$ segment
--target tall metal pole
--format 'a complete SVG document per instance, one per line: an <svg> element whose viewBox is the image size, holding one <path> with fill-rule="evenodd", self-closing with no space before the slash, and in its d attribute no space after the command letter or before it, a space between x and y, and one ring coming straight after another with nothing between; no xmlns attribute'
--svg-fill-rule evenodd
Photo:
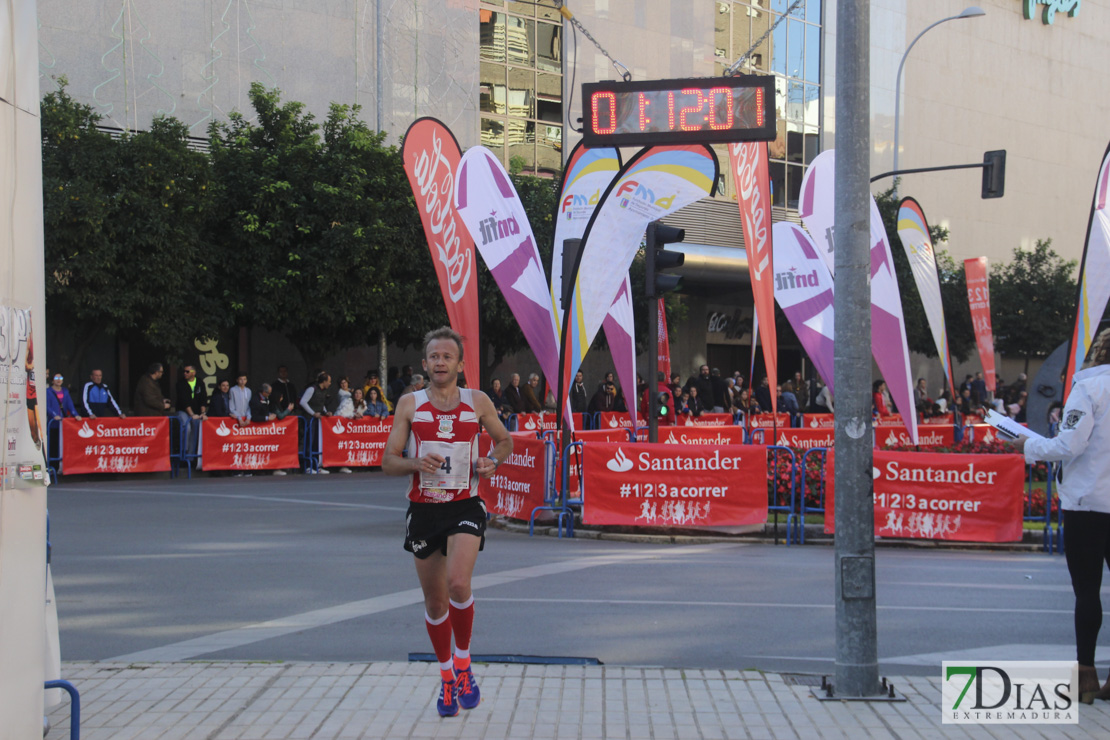
<svg viewBox="0 0 1110 740"><path fill-rule="evenodd" d="M647 409L648 415L649 443L658 443L658 415L659 406L656 398L658 385L656 378L658 367L659 314L654 284L648 284L645 291L652 317L648 324L649 344L648 350L649 368L647 373L648 395L649 401ZM656 273L654 266L656 254L656 222L651 222L646 229L646 239L645 260L651 263L652 267L645 266L645 273L653 280Z"/></svg>
<svg viewBox="0 0 1110 740"><path fill-rule="evenodd" d="M835 433L835 512L836 658L834 688L835 695L860 697L880 694L877 657L872 464L870 265L869 138L869 0L842 0L837 6L836 77L836 140L834 241L836 286L834 307L836 412Z"/></svg>

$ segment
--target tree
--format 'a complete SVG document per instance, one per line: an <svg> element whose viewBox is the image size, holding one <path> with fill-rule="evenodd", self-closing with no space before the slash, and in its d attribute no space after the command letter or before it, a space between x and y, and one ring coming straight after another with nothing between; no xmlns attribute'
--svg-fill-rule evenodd
<svg viewBox="0 0 1110 740"><path fill-rule="evenodd" d="M359 118L360 107L333 104L322 129L299 102L281 102L278 90L267 91L257 83L251 86L250 99L259 123L253 125L237 112L210 127L212 159L219 184L219 207L210 223L211 233L225 243L223 270L231 278L223 297L241 325L259 325L284 334L304 356L310 368L318 367L325 356L344 347L376 342L383 331L405 345L429 328L429 296L438 294L428 260L412 258L422 248L419 222L397 148L384 146L385 133L372 131Z"/></svg>
<svg viewBox="0 0 1110 740"><path fill-rule="evenodd" d="M1073 274L1078 263L1074 260L1066 261L1051 249L1051 239L1037 241L1032 251L1015 247L1011 263L992 266L990 278L992 324L996 347L1003 355L1019 355L1025 358L1025 373L1029 371L1029 362L1032 357L1045 357L1070 338L1075 320L1075 280Z"/></svg>
<svg viewBox="0 0 1110 740"><path fill-rule="evenodd" d="M57 90L45 96L41 104L47 321L52 333L63 335L60 366L67 375L74 375L88 347L102 334L142 337L176 361L195 337L215 334L225 321L212 300L212 248L198 228L209 201L209 172L205 155L189 150L186 126L171 118L157 118L149 131L114 139L97 128L101 116L68 96L64 77Z"/></svg>
<svg viewBox="0 0 1110 740"><path fill-rule="evenodd" d="M893 187L876 196L876 203L881 214L892 253L901 296L909 349L930 357L937 357L937 350L904 247L898 235L897 224L899 202ZM930 237L934 247L950 354L958 361L964 361L975 348L975 344L967 298L966 283L962 264L957 264L950 254L935 247L948 240L949 232L946 228L931 226Z"/></svg>

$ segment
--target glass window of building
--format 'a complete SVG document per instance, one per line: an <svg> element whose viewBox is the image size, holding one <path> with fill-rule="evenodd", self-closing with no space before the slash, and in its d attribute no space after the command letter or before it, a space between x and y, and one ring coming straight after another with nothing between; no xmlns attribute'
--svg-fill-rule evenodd
<svg viewBox="0 0 1110 740"><path fill-rule="evenodd" d="M492 150L508 168L520 166L525 173L554 176L562 168L563 114L562 94L563 78L562 18L552 0L541 0L539 4L497 0L482 0L479 13L480 29L480 108L482 144Z"/></svg>
<svg viewBox="0 0 1110 740"><path fill-rule="evenodd" d="M715 0L715 65L717 74L723 74L740 56L749 55L738 71L744 74L774 74L778 136L769 146L773 207L797 209L801 182L805 169L817 154L820 119L821 19L821 0L805 0L775 27L794 0ZM733 199L737 196L730 176L723 194ZM727 161L727 153L722 149L717 153Z"/></svg>

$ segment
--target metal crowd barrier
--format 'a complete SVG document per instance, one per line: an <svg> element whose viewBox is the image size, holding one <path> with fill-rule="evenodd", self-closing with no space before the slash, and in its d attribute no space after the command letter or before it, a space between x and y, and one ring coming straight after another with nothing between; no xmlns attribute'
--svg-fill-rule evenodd
<svg viewBox="0 0 1110 740"><path fill-rule="evenodd" d="M79 693L75 687L67 680L58 680L46 681L44 685L44 690L57 689L61 689L65 691L69 694L71 701L70 732L70 740L79 740L80 734L80 698Z"/></svg>

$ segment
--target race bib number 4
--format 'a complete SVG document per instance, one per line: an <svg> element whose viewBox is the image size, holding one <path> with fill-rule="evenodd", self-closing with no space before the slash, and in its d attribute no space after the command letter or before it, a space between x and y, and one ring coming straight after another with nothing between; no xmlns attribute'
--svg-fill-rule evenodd
<svg viewBox="0 0 1110 740"><path fill-rule="evenodd" d="M465 489L470 488L470 444L465 442L454 443L431 441L421 441L418 452L420 457L430 454L438 455L445 460L434 473L420 473L420 488Z"/></svg>

